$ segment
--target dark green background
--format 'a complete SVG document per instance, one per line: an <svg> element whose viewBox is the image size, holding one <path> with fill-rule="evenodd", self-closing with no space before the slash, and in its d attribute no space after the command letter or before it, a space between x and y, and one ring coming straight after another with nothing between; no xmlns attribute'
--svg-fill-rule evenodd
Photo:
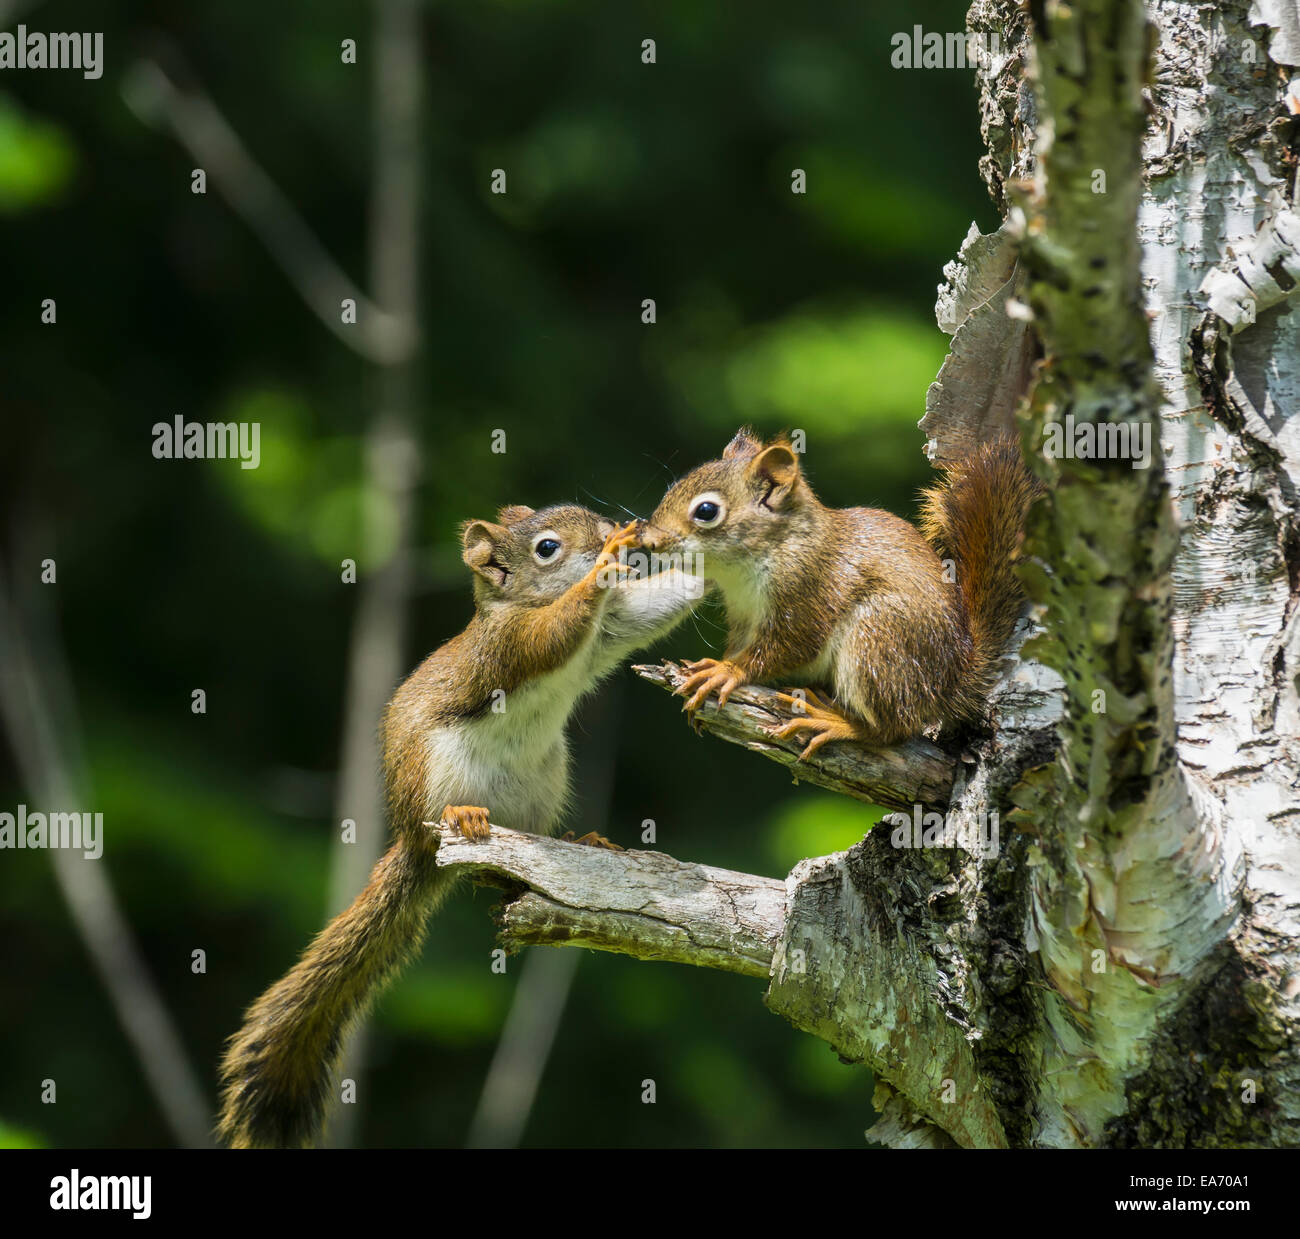
<svg viewBox="0 0 1300 1239"><path fill-rule="evenodd" d="M0 26L105 31L106 73L0 73L0 290L6 575L31 587L47 554L58 561L58 586L47 587L75 690L94 807L105 814L105 865L209 1093L220 1046L247 1002L288 966L324 917L345 658L357 591L339 584L339 559L357 553L361 436L371 409L372 373L318 322L219 193L190 194L191 156L124 106L120 86L135 57L170 43L343 267L364 283L370 162L371 11L333 1L39 5ZM893 71L888 60L895 30L961 30L963 5L455 2L425 10L421 283L419 563L407 667L465 623L471 603L454 527L509 502L577 501L646 515L675 474L718 452L739 423L807 432L806 468L825 501L911 510L927 471L915 425L947 344L932 319L935 287L973 218L986 231L997 222L979 180L976 96L969 71ZM526 1145L863 1146L871 1078L763 1009L761 984L729 975L586 954L525 1137ZM6 1142L131 1146L170 1139L41 855L0 852L1 1119ZM875 818L865 806L794 786L779 768L688 730L669 698L622 671L614 689L618 727L611 837L629 845L653 817L662 849L683 858L772 875L860 838ZM461 1144L515 981L489 972L491 895L479 891L440 916L423 956L377 1009L358 1141L384 1146ZM175 417L262 422L262 468L153 459L151 426ZM718 647L718 615L708 611L665 643L663 652L696 657ZM0 806L12 811L32 794L2 765ZM504 199L487 192L493 167L510 173ZM339 42L358 39L360 64L340 64ZM43 1078L58 1080L58 1105L39 1104ZM39 324L44 297L57 298L58 325ZM807 196L790 194L791 168L807 170ZM190 974L193 948L207 949L208 975ZM642 298L656 298L658 324L640 324ZM208 714L189 712L195 686L208 689ZM658 64L640 63L643 37L657 39ZM640 1104L642 1079L658 1081L657 1105ZM494 428L507 430L509 451L490 452ZM579 757L594 728L573 727Z"/></svg>

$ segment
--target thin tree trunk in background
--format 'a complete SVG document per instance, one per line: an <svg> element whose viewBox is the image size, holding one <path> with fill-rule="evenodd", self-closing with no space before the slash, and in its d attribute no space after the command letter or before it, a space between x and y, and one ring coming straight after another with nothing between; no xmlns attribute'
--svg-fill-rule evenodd
<svg viewBox="0 0 1300 1239"><path fill-rule="evenodd" d="M54 847L48 849L56 882L68 906L70 917L98 974L165 1123L178 1145L190 1148L211 1148L210 1104L188 1058L185 1047L120 904L104 857L91 862L76 850ZM80 724L58 633L58 623L43 587L9 589L0 564L0 712L22 781L35 804L80 813L93 799L80 742ZM14 562L35 566L53 546L44 536L38 553L35 537L18 537Z"/></svg>
<svg viewBox="0 0 1300 1239"><path fill-rule="evenodd" d="M370 427L365 438L366 495L358 567L359 595L348 664L343 740L334 829L348 818L356 823L356 843L336 843L329 908L331 916L347 906L364 885L369 870L385 845L386 823L377 740L381 712L403 672L411 578L409 556L419 462L413 428L415 362L409 357L375 367L372 375ZM418 329L419 240L418 236L419 110L421 91L420 26L416 0L376 0L372 66L374 171L370 229L371 294L379 307L407 326L412 338ZM351 1145L355 1134L356 1106L336 1107L329 1135L332 1145ZM343 1057L342 1078L359 1079L364 1059L365 1025L354 1034Z"/></svg>
<svg viewBox="0 0 1300 1239"><path fill-rule="evenodd" d="M577 953L531 952L524 956L514 997L484 1084L466 1142L469 1148L515 1148L520 1142L563 1017L579 960ZM582 834L591 829L627 847L632 843L611 832L610 814L612 805L617 742L624 698L623 685L617 680L608 683L585 706L572 730L580 736L577 776L573 781L580 805L575 817L583 823Z"/></svg>

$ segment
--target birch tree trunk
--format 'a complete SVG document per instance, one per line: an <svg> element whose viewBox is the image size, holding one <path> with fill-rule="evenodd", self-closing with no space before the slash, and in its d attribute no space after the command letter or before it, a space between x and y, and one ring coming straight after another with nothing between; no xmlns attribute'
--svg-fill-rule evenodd
<svg viewBox="0 0 1300 1239"><path fill-rule="evenodd" d="M1031 514L1025 575L1036 629L993 693L983 739L918 741L878 754L831 745L808 764L808 782L914 810L841 854L803 862L787 877L781 902L770 880L706 869L646 853L599 854L544 839L470 844L446 834L438 863L493 871L509 893L501 921L506 942L579 945L760 975L769 952L767 1007L877 1074L875 1140L907 1147L1245 1147L1300 1145L1300 553L1295 504L1300 458L1300 316L1290 312L1300 275L1300 215L1294 214L1300 20L1293 2L1089 0L1057 3L975 0L968 23L992 51L977 72L986 155L980 169L1006 221L993 237L970 233L941 290L937 316L954 341L922 421L934 459L958 458L987 435L1013 426L1048 493ZM751 688L699 715L706 730L790 765L797 751L769 735L770 696ZM640 673L670 689L680 673L669 663Z"/></svg>
<svg viewBox="0 0 1300 1239"><path fill-rule="evenodd" d="M1024 1138L1050 1145L1292 1145L1300 1143L1297 1055L1297 914L1300 910L1297 571L1295 496L1300 456L1297 327L1289 302L1297 270L1292 109L1289 82L1300 56L1294 4L1146 5L1154 56L1146 64L1142 5L1110 1L1070 6L1031 5L1031 33L1016 5L976 3L971 25L1004 31L1008 60L981 73L987 180L996 200L1023 201L1027 298L1046 359L1032 392L1025 442L1053 491L1034 526L1030 546L1044 568L1032 586L1047 633L1031 650L1064 677L1057 758L1028 776L1014 795L1032 830L1025 944L1046 981L1025 1056L1036 1101ZM1150 469L1128 469L1124 461L1042 459L1047 422L1154 423ZM1015 87L1024 55L1035 61L1033 95Z"/></svg>

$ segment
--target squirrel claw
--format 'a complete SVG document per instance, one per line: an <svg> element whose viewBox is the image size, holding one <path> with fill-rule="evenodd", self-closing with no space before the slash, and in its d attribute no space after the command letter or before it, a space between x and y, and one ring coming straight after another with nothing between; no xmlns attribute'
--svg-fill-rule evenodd
<svg viewBox="0 0 1300 1239"><path fill-rule="evenodd" d="M810 690L798 690L800 695L789 693L777 693L778 699L790 704L797 716L779 726L767 729L769 735L776 739L787 739L803 731L811 733L797 760L805 761L818 749L828 743L841 740L868 742L868 737L861 724L833 706L826 703Z"/></svg>
<svg viewBox="0 0 1300 1239"><path fill-rule="evenodd" d="M616 579L628 577L632 571L631 565L619 559L619 551L637 546L639 541L640 520L634 520L612 531L605 540L593 569L593 576L600 580L603 576L608 583L610 576Z"/></svg>
<svg viewBox="0 0 1300 1239"><path fill-rule="evenodd" d="M823 699L813 689L791 689L784 692L778 692L774 695L778 700L790 706L795 716L801 717L816 711L833 714L838 714L833 705Z"/></svg>
<svg viewBox="0 0 1300 1239"><path fill-rule="evenodd" d="M583 846L597 847L620 852L626 850L621 847L594 831L589 832L580 838L574 838L574 832L570 830L561 837L561 841Z"/></svg>
<svg viewBox="0 0 1300 1239"><path fill-rule="evenodd" d="M615 529L607 538L602 548L602 555L608 555L616 557L619 550L636 546L639 542L640 521L634 519L623 526Z"/></svg>
<svg viewBox="0 0 1300 1239"><path fill-rule="evenodd" d="M448 805L444 809L440 820L456 830L464 837L472 841L484 841L490 836L489 809L476 806L458 806Z"/></svg>
<svg viewBox="0 0 1300 1239"><path fill-rule="evenodd" d="M676 690L677 694L688 698L682 709L698 733L700 726L696 719L696 713L712 694L717 693L717 708L723 707L734 690L745 683L744 674L738 666L728 661L707 658L683 663L683 667L691 673Z"/></svg>

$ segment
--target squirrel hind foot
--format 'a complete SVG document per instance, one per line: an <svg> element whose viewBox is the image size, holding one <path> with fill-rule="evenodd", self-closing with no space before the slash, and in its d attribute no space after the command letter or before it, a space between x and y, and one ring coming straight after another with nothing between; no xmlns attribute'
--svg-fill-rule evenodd
<svg viewBox="0 0 1300 1239"><path fill-rule="evenodd" d="M581 837L575 839L573 831L568 831L562 836L560 841L583 846L597 847L614 851L625 851L622 847L616 844L594 831L589 832Z"/></svg>
<svg viewBox="0 0 1300 1239"><path fill-rule="evenodd" d="M865 744L872 743L872 736L867 726L832 705L825 703L813 690L794 690L777 694L778 699L790 705L796 715L785 723L767 730L774 739L789 739L802 732L811 733L798 757L798 761L805 761L823 745L836 741L854 741Z"/></svg>

